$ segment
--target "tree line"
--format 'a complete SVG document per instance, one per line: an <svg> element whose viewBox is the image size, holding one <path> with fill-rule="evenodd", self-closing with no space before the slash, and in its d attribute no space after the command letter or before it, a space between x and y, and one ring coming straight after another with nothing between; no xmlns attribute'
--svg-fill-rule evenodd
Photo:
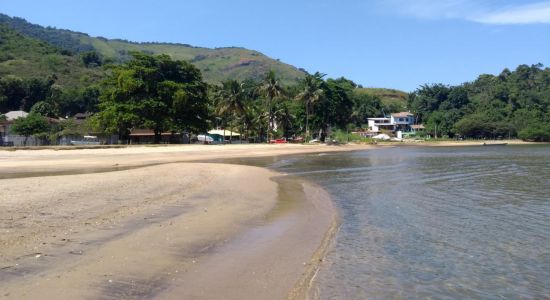
<svg viewBox="0 0 550 300"><path fill-rule="evenodd" d="M104 66L107 75L101 84L90 86L82 90L65 91L54 83L56 78L23 80L10 77L0 79L0 111L20 109L29 111L33 114L53 118L71 116L78 112L87 112L92 114L86 128L95 132L119 135L122 140L127 139L132 129L145 128L154 130L156 143L163 132L177 132L204 133L210 128L219 127L241 132L246 139L263 142L274 138L304 136L309 139L315 136L322 140L326 138L331 128L345 128L350 122L360 126L369 115L380 115L386 108L379 97L354 92L358 85L346 78L324 79L325 75L320 73L310 74L297 84L290 86L282 85L275 72L269 71L261 81L247 80L243 81L229 80L215 86L205 83L199 70L189 62L173 60L167 55L152 55L139 52L132 52L133 60L123 64ZM42 123L39 130L45 130Z"/></svg>
<svg viewBox="0 0 550 300"><path fill-rule="evenodd" d="M490 138L514 138L518 137L525 140L540 141L550 141L550 69L540 64L534 65L520 65L513 71L506 69L496 76L492 75L481 75L475 81L456 86L451 86L440 84L424 85L409 95L408 106L418 117L418 122L423 122L426 126L428 131L441 137Z"/></svg>
<svg viewBox="0 0 550 300"><path fill-rule="evenodd" d="M368 117L379 117L403 109L395 105L385 105L378 96L358 92L358 85L346 78L328 79L323 73L308 74L294 85L283 85L274 71L267 72L262 80L228 80L212 86L205 82L200 71L189 62L174 60L167 55L154 55L132 51L132 60L123 64L107 64L103 66L106 75L101 83L79 88L66 89L56 83L55 74L45 79L24 79L8 76L0 78L0 112L21 109L32 113L35 130L27 128L24 134L50 136L53 143L61 134L77 133L76 125L68 121L48 126L36 120L42 117L59 118L85 112L92 116L84 126L87 132L115 134L125 141L133 129L144 128L153 130L157 143L163 132L200 134L217 127L240 132L248 141L263 142L276 138L302 137L306 140L316 138L324 141L331 131L364 127ZM550 141L550 70L540 65L522 65L513 71L505 70L497 76L483 75L474 81L456 86L436 84L422 86L409 95L406 109L414 113L418 123L424 123L427 133L438 137L493 138L516 137L537 141ZM85 55L82 60L94 63L98 57Z"/></svg>

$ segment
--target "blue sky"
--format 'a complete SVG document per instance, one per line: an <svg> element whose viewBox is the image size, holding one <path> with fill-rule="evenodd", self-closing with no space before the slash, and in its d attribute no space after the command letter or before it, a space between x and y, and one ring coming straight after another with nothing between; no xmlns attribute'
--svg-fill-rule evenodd
<svg viewBox="0 0 550 300"><path fill-rule="evenodd" d="M0 0L0 13L22 17L34 23L85 32L91 35L140 41L176 42L208 47L240 46L260 51L268 55L311 72L320 71L332 77L344 76L364 86L396 88L410 92L425 83L458 84L475 79L481 73L496 74L506 67L513 69L520 64L550 63L550 1L527 0L301 0L262 1L258 0L154 0L109 0Z"/></svg>

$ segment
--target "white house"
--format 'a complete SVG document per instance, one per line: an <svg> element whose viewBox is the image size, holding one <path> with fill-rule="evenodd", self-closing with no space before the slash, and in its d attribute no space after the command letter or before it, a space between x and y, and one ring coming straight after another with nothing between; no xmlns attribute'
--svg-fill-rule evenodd
<svg viewBox="0 0 550 300"><path fill-rule="evenodd" d="M397 131L406 132L410 132L415 122L414 114L407 112L402 112L398 113L393 113L390 117L380 118L368 118L368 128L370 132L374 133L378 133L382 131L386 131L399 132Z"/></svg>
<svg viewBox="0 0 550 300"><path fill-rule="evenodd" d="M394 126L391 122L391 118L368 118L368 125L369 131L377 133L381 131L382 130L387 130L392 131L394 130Z"/></svg>
<svg viewBox="0 0 550 300"><path fill-rule="evenodd" d="M414 124L414 116L412 113L406 112L401 112L399 113L395 113L391 114L391 123L397 125L409 125L409 126Z"/></svg>
<svg viewBox="0 0 550 300"><path fill-rule="evenodd" d="M395 127L394 126L394 131L398 131L407 132L411 131L411 126L415 124L415 119L413 114L408 112L401 112L399 113L395 113L391 114L391 122Z"/></svg>

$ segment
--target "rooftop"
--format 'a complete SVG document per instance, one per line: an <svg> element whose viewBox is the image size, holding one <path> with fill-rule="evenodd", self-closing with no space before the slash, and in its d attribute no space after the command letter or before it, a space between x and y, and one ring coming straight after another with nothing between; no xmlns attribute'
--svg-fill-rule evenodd
<svg viewBox="0 0 550 300"><path fill-rule="evenodd" d="M391 114L393 117L400 118L406 117L413 116L413 114L409 112L400 112L398 113L393 113Z"/></svg>
<svg viewBox="0 0 550 300"><path fill-rule="evenodd" d="M27 112L23 111L10 111L5 114L7 122L8 121L12 121L19 118L25 117L29 114Z"/></svg>

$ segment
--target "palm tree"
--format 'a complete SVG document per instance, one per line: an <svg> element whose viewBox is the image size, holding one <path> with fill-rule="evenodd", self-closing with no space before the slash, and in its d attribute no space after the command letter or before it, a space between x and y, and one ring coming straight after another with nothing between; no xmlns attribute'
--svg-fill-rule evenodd
<svg viewBox="0 0 550 300"><path fill-rule="evenodd" d="M218 101L216 106L217 112L220 116L227 115L234 120L238 119L241 116L245 113L245 96L243 91L242 84L235 80L229 80L222 83L222 87L218 92L217 97ZM230 143L232 140L232 125L229 130L231 131L230 138ZM229 122L230 124L233 122Z"/></svg>
<svg viewBox="0 0 550 300"><path fill-rule="evenodd" d="M261 137L265 136L263 130L264 132L265 127L264 126L269 120L268 112L262 109L261 107L257 106L251 106L249 111L251 115L250 122L251 120L251 127L253 127L257 132L259 138L260 136L259 142L261 142Z"/></svg>
<svg viewBox="0 0 550 300"><path fill-rule="evenodd" d="M259 91L266 97L267 103L267 108L269 119L268 117L267 136L267 141L270 142L269 134L273 120L272 109L272 101L276 98L280 96L284 93L283 87L280 85L279 81L276 77L275 73L272 69L271 71L267 73L260 86L259 87Z"/></svg>
<svg viewBox="0 0 550 300"><path fill-rule="evenodd" d="M293 124L296 117L292 113L287 101L285 101L280 105L276 106L273 113L274 117L274 118L277 122L278 126L279 124L283 130L284 137L288 139L289 132Z"/></svg>
<svg viewBox="0 0 550 300"><path fill-rule="evenodd" d="M319 101L323 96L323 89L321 88L322 78L326 75L318 72L312 75L308 74L303 81L303 89L296 97L297 100L302 102L305 104L306 118L306 143L309 139L309 119L310 111L315 103Z"/></svg>

